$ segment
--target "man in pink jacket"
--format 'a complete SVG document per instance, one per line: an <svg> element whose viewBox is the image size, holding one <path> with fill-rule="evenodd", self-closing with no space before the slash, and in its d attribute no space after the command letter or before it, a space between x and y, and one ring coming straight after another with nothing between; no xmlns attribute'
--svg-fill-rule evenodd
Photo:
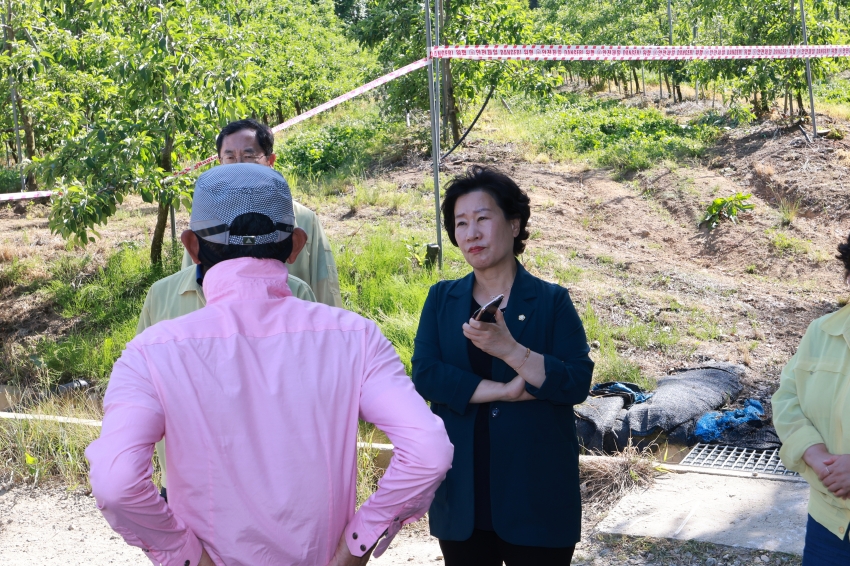
<svg viewBox="0 0 850 566"><path fill-rule="evenodd" d="M108 523L130 544L142 548L153 563L169 566L242 565L318 566L366 564L373 550L378 557L403 524L422 518L451 463L453 450L440 419L434 416L412 386L394 349L374 323L348 311L291 297L284 260L296 258L307 236L294 226L290 190L280 173L262 165L240 164L215 167L197 180L190 226L181 239L196 263L208 304L203 309L173 320L157 323L132 340L115 365L106 394L102 435L86 450L94 496ZM369 421L385 432L395 447L394 456L376 491L355 513L357 418ZM169 500L162 499L151 480L153 445L165 435L169 436Z"/></svg>

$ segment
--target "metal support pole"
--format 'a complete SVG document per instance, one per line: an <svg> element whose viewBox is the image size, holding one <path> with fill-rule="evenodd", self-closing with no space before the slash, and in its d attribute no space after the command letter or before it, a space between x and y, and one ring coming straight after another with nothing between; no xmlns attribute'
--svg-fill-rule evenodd
<svg viewBox="0 0 850 566"><path fill-rule="evenodd" d="M811 118L813 130L813 139L817 137L816 119L812 80L811 67L810 58L805 58L806 69L806 73L811 109ZM803 0L800 0L800 6L802 26L803 45L808 45L806 20L806 14Z"/></svg>
<svg viewBox="0 0 850 566"><path fill-rule="evenodd" d="M667 0L667 12L669 27L669 45L673 47L673 24L672 13L671 0ZM673 86L674 91L670 93L674 103L676 102L675 89L675 78L671 72L671 79ZM668 84L668 90L670 88Z"/></svg>
<svg viewBox="0 0 850 566"><path fill-rule="evenodd" d="M441 60L434 58L435 104L435 108L437 111L437 116L438 124L441 119L442 110L441 101L441 86L442 82L441 77ZM433 23L434 27L433 45L437 46L441 46L440 38L441 36L442 0L435 0L434 4L435 18Z"/></svg>
<svg viewBox="0 0 850 566"><path fill-rule="evenodd" d="M13 117L13 122L15 134L17 155L17 162L20 172L21 188L21 192L24 192L26 188L26 178L23 174L22 155L22 145L20 135L17 107L17 96L14 78L10 72L9 76L10 90L10 95ZM8 16L5 14L2 15L2 20L4 32L4 47L8 41L7 22L11 25L11 4L7 1Z"/></svg>
<svg viewBox="0 0 850 566"><path fill-rule="evenodd" d="M176 233L175 214L175 210L173 204L170 207L170 219L171 229L172 241L176 241Z"/></svg>
<svg viewBox="0 0 850 566"><path fill-rule="evenodd" d="M442 270L442 238L440 222L440 197L439 162L441 153L440 146L440 131L438 99L435 92L435 78L434 59L430 57L433 44L432 36L430 0L424 2L426 30L426 46L429 59L428 64L428 85L429 89L432 147L435 212L436 242L439 247L438 266Z"/></svg>

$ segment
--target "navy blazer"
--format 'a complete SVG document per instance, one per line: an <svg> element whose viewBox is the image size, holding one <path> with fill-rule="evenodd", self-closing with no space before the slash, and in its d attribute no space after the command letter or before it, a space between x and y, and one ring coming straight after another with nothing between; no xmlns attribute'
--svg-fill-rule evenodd
<svg viewBox="0 0 850 566"><path fill-rule="evenodd" d="M578 446L573 405L583 402L588 395L593 367L583 326L566 289L532 276L519 264L505 315L506 325L517 342L544 356L546 377L540 389L527 383L526 389L538 399L520 402L492 402L490 414L492 523L497 534L511 544L555 548L572 546L580 540L581 506L578 470ZM455 449L453 464L430 507L430 532L439 539L459 541L469 539L474 529L473 432L478 405L468 403L481 378L472 371L461 326L469 320L474 273L461 279L440 282L431 287L421 315L412 362L412 378L417 391L431 403L432 412L441 417ZM506 383L518 374L504 362L494 356L492 380Z"/></svg>

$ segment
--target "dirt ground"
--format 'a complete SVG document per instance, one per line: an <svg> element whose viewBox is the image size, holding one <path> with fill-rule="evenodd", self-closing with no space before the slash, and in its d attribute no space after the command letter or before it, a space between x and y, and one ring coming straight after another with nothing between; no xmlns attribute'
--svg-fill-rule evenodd
<svg viewBox="0 0 850 566"><path fill-rule="evenodd" d="M105 565L141 566L149 563L139 548L129 546L110 528L97 509L93 498L85 493L56 488L35 488L19 486L6 491L0 489L0 564L7 566L21 566L35 564L48 566ZM601 538L594 531L594 526L602 517L601 513L585 512L582 541L577 547L573 562L574 566L618 566L625 565L682 566L694 564L712 566L777 565L799 566L800 558L778 553L761 552L702 543L630 538ZM427 518L403 528L384 555L369 562L378 566L422 566L442 563L442 554L437 541L428 535Z"/></svg>

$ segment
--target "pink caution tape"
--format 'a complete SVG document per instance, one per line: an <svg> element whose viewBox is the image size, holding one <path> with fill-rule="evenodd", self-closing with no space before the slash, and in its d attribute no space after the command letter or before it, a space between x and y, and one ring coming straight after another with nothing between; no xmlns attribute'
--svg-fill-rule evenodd
<svg viewBox="0 0 850 566"><path fill-rule="evenodd" d="M51 191L37 191L33 192L22 192L16 193L0 194L0 202L8 201L31 200L42 198L48 198L52 196L53 192Z"/></svg>
<svg viewBox="0 0 850 566"><path fill-rule="evenodd" d="M724 59L775 59L841 57L850 56L850 45L788 46L616 46L594 45L455 45L433 47L431 54L434 58L488 60L494 59L499 60L517 59L522 60L581 60L595 61L599 60L616 61L675 60Z"/></svg>

